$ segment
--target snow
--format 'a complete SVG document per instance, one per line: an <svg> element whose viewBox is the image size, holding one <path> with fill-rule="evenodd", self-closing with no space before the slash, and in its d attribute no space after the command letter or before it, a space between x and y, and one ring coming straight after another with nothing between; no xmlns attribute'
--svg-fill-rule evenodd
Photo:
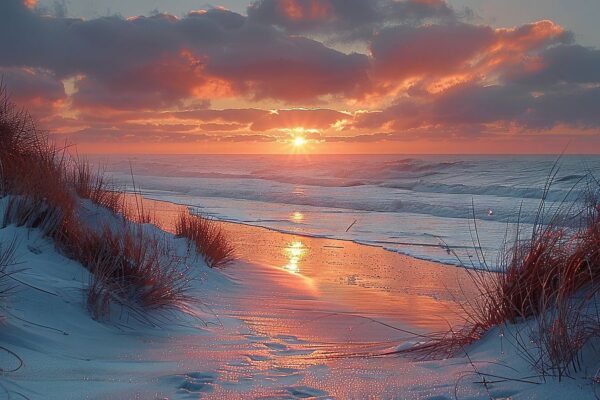
<svg viewBox="0 0 600 400"><path fill-rule="evenodd" d="M200 301L192 307L194 315L167 315L169 321L158 327L144 325L128 317L127 313L114 313L110 321L94 321L85 308L85 290L89 277L83 266L58 254L53 243L34 230L9 226L0 230L0 242L6 244L17 237L16 264L10 268L17 280L10 283L14 287L2 305L3 324L0 329L0 345L17 354L25 364L17 371L4 373L0 382L12 398L47 399L128 399L319 398L360 399L369 398L428 399L480 399L595 398L591 378L596 372L591 365L575 379L541 381L535 378L525 378L536 383L509 381L490 384L488 388L474 382L481 380L473 371L519 379L535 374L509 343L508 327L489 332L483 340L467 349L471 361L464 357L439 361L417 361L398 356L368 357L415 343L416 339L370 319L368 296L359 295L360 286L344 283L344 296L333 297L326 294L337 289L329 282L325 292L317 279L288 272L279 266L241 260L222 271L210 269L198 259L187 259L196 268L192 292ZM106 219L106 213L86 202L87 220ZM6 371L15 367L17 360L3 351L0 355L0 365ZM187 254L187 244L168 233L162 233L171 240L177 252ZM353 293L364 302L359 310L352 301L343 299ZM385 322L408 329L406 322L389 317ZM439 294L427 294L427 298L443 297L444 287L438 286ZM409 293L416 301L421 295Z"/></svg>

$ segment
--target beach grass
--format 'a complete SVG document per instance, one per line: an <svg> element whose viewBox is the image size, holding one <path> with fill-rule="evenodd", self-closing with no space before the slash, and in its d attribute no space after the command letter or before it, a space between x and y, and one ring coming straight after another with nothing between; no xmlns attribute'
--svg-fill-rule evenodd
<svg viewBox="0 0 600 400"><path fill-rule="evenodd" d="M178 217L175 226L176 236L188 239L191 244L195 246L197 252L201 254L207 264L212 268L219 268L223 267L233 260L235 252L234 247L218 223L213 220L197 215L190 214L188 211L182 211Z"/></svg>
<svg viewBox="0 0 600 400"><path fill-rule="evenodd" d="M98 171L93 170L87 161L69 156L67 146L58 147L51 141L47 132L38 130L29 114L12 103L4 87L0 87L0 195L10 197L2 217L1 226L13 225L42 230L43 235L53 240L57 248L65 255L81 263L91 273L88 291L88 307L93 317L105 318L109 315L112 303L134 311L138 315L155 310L183 310L192 299L188 294L190 283L186 268L180 268L178 259L160 235L145 230L134 222L149 223L151 217L142 211L133 212L124 208L123 195ZM83 211L81 199L89 199L98 206L108 210L112 216L102 223L93 226L82 217Z"/></svg>
<svg viewBox="0 0 600 400"><path fill-rule="evenodd" d="M511 245L504 244L497 266L493 267L487 263L483 254L478 253L479 267L463 265L470 281L477 290L477 295L457 301L465 323L461 326L451 327L446 331L432 333L422 342L401 352L418 358L429 359L447 358L466 353L469 345L481 339L487 332L496 327L518 328L505 330L512 333L512 343L518 348L518 352L540 376L555 376L560 379L581 370L582 348L600 336L600 316L597 305L597 297L600 287L600 186L594 176L588 175L586 182L586 197L579 202L581 210L547 209L543 198L531 234L528 238L521 238L518 233ZM475 251L479 252L478 235L474 232Z"/></svg>

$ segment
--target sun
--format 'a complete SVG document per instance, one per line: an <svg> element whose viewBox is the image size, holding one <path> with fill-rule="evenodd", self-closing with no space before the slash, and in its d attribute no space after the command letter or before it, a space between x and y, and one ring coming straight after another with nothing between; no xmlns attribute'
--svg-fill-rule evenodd
<svg viewBox="0 0 600 400"><path fill-rule="evenodd" d="M307 141L306 140L304 137L300 136L296 136L293 140L293 145L296 147L301 147L305 145Z"/></svg>

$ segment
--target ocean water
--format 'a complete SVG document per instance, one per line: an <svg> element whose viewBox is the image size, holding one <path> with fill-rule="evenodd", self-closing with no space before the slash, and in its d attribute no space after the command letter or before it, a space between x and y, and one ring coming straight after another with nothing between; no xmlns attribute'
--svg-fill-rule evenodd
<svg viewBox="0 0 600 400"><path fill-rule="evenodd" d="M187 205L201 213L218 219L260 226L291 233L352 240L361 243L379 246L420 258L447 263L479 266L481 262L473 248L480 247L488 264L495 265L499 249L506 238L512 241L518 228L524 236L534 221L550 173L557 160L556 156L440 156L370 155L238 155L113 155L92 157L92 161L101 164L118 184L130 187L132 182L130 167L134 171L135 183L147 197ZM586 173L590 172L600 177L600 156L564 156L558 162L559 170L546 197L547 216L559 205L564 210L576 209L586 185Z"/></svg>

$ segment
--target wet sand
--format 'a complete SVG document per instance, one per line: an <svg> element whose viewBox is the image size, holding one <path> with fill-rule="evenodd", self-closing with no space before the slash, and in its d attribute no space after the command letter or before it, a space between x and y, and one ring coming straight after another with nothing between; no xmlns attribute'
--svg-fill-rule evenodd
<svg viewBox="0 0 600 400"><path fill-rule="evenodd" d="M248 274L259 275L281 288L288 288L290 295L299 291L305 296L327 302L331 311L331 303L339 308L339 312L374 319L387 323L393 322L422 331L443 330L462 321L457 301L474 294L474 288L462 268L417 259L374 246L363 245L347 241L288 234L267 229L238 223L220 222L222 228L233 242L236 249L236 260L222 272L243 284L250 284L258 279L241 282ZM175 218L188 207L166 202L144 199L144 209L162 229L173 232ZM269 288L254 288L257 295ZM312 311L316 313L320 310L315 307Z"/></svg>

